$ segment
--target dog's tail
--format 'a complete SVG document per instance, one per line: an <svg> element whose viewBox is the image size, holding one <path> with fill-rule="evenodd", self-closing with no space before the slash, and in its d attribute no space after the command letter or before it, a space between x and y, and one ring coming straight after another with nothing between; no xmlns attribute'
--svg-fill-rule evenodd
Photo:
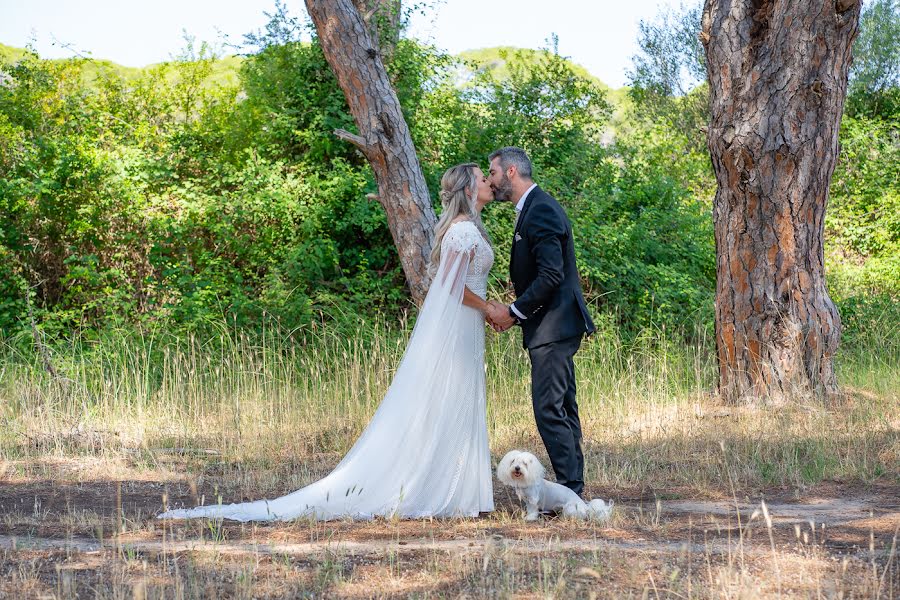
<svg viewBox="0 0 900 600"><path fill-rule="evenodd" d="M609 504L601 499L593 499L588 504L588 511L591 517L592 518L598 520L607 520L611 515L614 503L610 500Z"/></svg>

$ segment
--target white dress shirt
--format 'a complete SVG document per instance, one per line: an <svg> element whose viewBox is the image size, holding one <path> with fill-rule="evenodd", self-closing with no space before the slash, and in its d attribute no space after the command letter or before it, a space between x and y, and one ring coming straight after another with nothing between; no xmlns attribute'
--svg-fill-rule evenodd
<svg viewBox="0 0 900 600"><path fill-rule="evenodd" d="M538 186L534 182L523 194L518 201L515 207L518 216L521 212L524 207L525 202L527 197L532 190Z"/></svg>
<svg viewBox="0 0 900 600"><path fill-rule="evenodd" d="M533 183L521 196L515 207L516 213L516 222L517 222L525 203L526 199L530 193L538 185ZM521 320L526 320L527 318L516 307L514 303L509 306L510 308L515 315Z"/></svg>

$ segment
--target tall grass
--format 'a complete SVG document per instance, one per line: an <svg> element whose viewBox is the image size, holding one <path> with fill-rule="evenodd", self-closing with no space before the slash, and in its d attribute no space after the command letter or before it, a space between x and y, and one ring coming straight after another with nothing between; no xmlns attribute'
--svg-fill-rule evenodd
<svg viewBox="0 0 900 600"><path fill-rule="evenodd" d="M316 325L302 343L286 340L278 330L250 336L221 328L221 334L203 340L165 335L145 336L114 332L96 340L77 339L57 348L52 358L59 376L48 375L26 338L4 340L0 349L0 459L13 462L87 454L105 457L122 457L151 465L160 451L200 456L196 469L209 469L214 462L224 485L251 497L301 486L332 468L360 434L387 388L402 355L410 329L409 323L359 322L353 333ZM897 411L900 380L898 341L883 336L880 351L849 349L841 356L840 373L848 391L843 400L828 403L815 400L774 409L719 407L714 400L715 365L712 341L700 337L695 345L671 342L663 332L650 330L626 343L609 319L599 319L599 332L583 344L576 361L589 484L609 488L691 488L695 490L722 490L729 478L741 486L806 485L833 478L871 480L885 475L896 477L900 447ZM486 359L489 436L495 457L516 446L542 452L533 419L530 397L530 365L517 333L488 336Z"/></svg>

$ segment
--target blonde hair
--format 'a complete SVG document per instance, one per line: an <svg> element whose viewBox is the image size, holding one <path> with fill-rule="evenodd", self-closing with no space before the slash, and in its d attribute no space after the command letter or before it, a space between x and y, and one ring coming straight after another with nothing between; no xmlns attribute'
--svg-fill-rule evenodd
<svg viewBox="0 0 900 600"><path fill-rule="evenodd" d="M489 238L479 215L475 210L475 201L477 197L477 179L474 169L479 166L475 163L463 163L450 168L442 175L440 196L442 211L440 218L435 227L435 232L428 270L430 276L434 276L440 261L442 240L452 224L460 216L466 216L472 221L485 238Z"/></svg>

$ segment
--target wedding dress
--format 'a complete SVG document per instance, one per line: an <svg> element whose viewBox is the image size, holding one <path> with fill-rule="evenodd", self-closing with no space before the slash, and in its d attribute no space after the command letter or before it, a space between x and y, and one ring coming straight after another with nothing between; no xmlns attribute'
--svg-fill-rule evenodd
<svg viewBox="0 0 900 600"><path fill-rule="evenodd" d="M163 513L158 518L224 518L242 521L289 520L300 517L328 520L341 518L368 519L377 516L409 518L471 516L493 510L492 475L486 425L484 354L485 327L482 312L461 304L465 286L484 299L488 274L494 259L492 248L471 221L461 221L450 226L442 240L440 263L397 371L386 394L365 430L345 457L329 475L297 491L275 499L173 510Z"/></svg>

